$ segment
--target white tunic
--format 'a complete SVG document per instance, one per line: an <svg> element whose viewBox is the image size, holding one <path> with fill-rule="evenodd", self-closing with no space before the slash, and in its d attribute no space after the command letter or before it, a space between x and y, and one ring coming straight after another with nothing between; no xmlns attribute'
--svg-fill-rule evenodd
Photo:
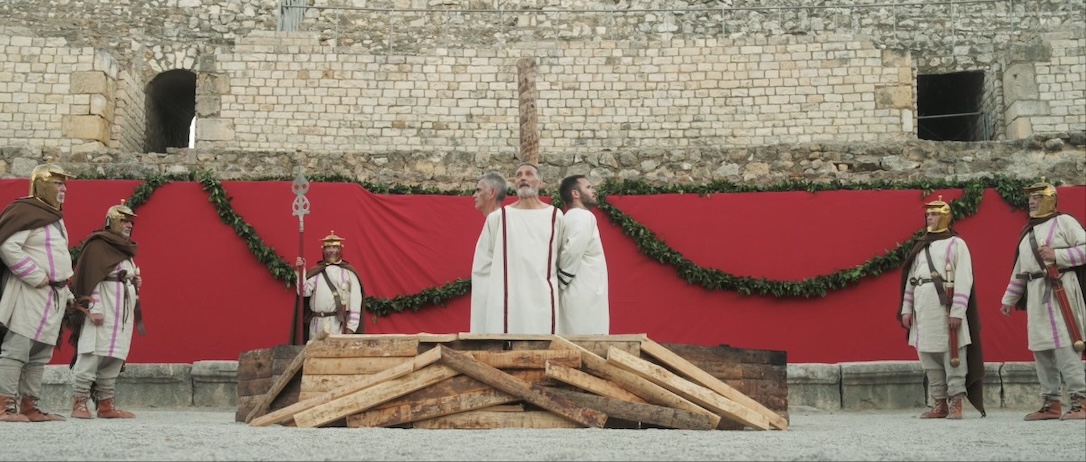
<svg viewBox="0 0 1086 462"><path fill-rule="evenodd" d="M485 308L481 313L472 312L472 333L553 334L560 311L557 274L558 248L562 235L563 212L552 206L538 209L520 209L507 206L488 215L483 233L489 241L479 245L490 250L492 255L489 274L485 285L487 294ZM506 213L503 221L502 209Z"/></svg>
<svg viewBox="0 0 1086 462"><path fill-rule="evenodd" d="M333 313L337 311L333 290L337 290L347 308L347 329L351 332L356 332L361 320L361 310L363 301L362 290L360 282L354 273L336 265L326 265L325 271L335 287L330 289L322 273L308 277L304 289L304 296L310 297L310 309L315 313ZM310 321L309 332L309 338L316 338L318 333L322 330L330 334L339 334L343 333L341 324L336 316L329 316L323 317L313 316Z"/></svg>
<svg viewBox="0 0 1086 462"><path fill-rule="evenodd" d="M595 215L590 211L579 208L572 208L565 213L563 225L565 233L560 252L559 271L561 309L558 326L558 334L567 335L578 335L609 334L609 310L607 265Z"/></svg>
<svg viewBox="0 0 1086 462"><path fill-rule="evenodd" d="M961 323L958 332L958 348L964 347L970 344L971 340L966 312L973 283L973 275L970 252L964 240L956 236L931 242L928 249L935 269L943 278L945 283L951 279L949 274L953 273L953 294L951 298L952 308L948 314L947 309L940 303L935 286L932 282L926 282L915 286L906 281L901 314L913 314L913 323L909 332L908 343L920 352L930 353L949 352L949 334L948 317L961 318ZM909 271L909 278L918 280L931 279L931 273L926 253L921 251L916 257ZM947 271L948 264L951 265L952 271Z"/></svg>
<svg viewBox="0 0 1086 462"><path fill-rule="evenodd" d="M1022 296L1023 289L1027 289L1028 296L1027 303L1028 348L1032 351L1050 350L1071 345L1071 339L1055 295L1048 281L1043 278L1030 280L1020 279L1015 276L1024 273L1036 273L1045 271L1034 256L1028 234L1018 243L1018 256L1001 303L1014 306ZM1068 268L1086 264L1086 230L1070 215L1059 215L1034 227L1034 233L1038 246L1047 245L1055 250L1057 268ZM1062 284L1078 323L1081 336L1086 322L1083 296L1077 274L1073 271L1066 271L1061 276Z"/></svg>
<svg viewBox="0 0 1086 462"><path fill-rule="evenodd" d="M100 356L105 356L125 360L130 350L134 323L134 309L137 298L135 288L130 278L134 273L136 268L132 259L126 259L114 267L107 277L116 279L122 270L128 275L124 281L103 280L97 284L91 294L92 301L89 312L103 315L103 325L95 326L89 316L85 317L78 343L78 354L91 353Z"/></svg>
<svg viewBox="0 0 1086 462"><path fill-rule="evenodd" d="M491 228L484 224L477 242L472 264L471 283L470 332L481 333L486 331L485 315L488 295L488 282L491 270L493 246L494 239L491 233ZM493 213L501 213L497 211Z"/></svg>
<svg viewBox="0 0 1086 462"><path fill-rule="evenodd" d="M62 219L51 224L38 228L16 232L0 245L0 259L8 268L3 281L3 296L0 300L0 322L17 334L45 344L55 345L68 301L74 298L68 286L36 288L43 281L67 281L73 274L72 260L68 248L67 232Z"/></svg>

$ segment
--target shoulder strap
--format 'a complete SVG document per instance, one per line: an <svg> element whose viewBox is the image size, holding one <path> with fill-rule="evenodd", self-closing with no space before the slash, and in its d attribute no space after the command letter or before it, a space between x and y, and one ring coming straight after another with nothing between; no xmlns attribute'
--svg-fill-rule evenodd
<svg viewBox="0 0 1086 462"><path fill-rule="evenodd" d="M1040 254L1037 240L1035 236L1034 230L1035 229L1031 228L1028 234L1029 239L1030 247L1035 258L1039 266L1043 269L1047 266Z"/></svg>
<svg viewBox="0 0 1086 462"><path fill-rule="evenodd" d="M328 274L327 268L323 271L321 273L325 280L329 288L333 295L335 304L337 309L343 306L342 300L337 286L334 285Z"/></svg>
<svg viewBox="0 0 1086 462"><path fill-rule="evenodd" d="M949 306L947 294L944 288L943 282L943 278L934 266L930 252L930 246L926 245L924 249L925 254L931 275L932 282L935 288L941 305L948 307Z"/></svg>

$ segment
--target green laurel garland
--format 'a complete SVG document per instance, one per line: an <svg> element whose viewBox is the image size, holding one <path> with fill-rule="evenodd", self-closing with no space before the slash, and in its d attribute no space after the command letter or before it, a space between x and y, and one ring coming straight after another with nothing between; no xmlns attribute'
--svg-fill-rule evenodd
<svg viewBox="0 0 1086 462"><path fill-rule="evenodd" d="M947 179L909 181L879 181L846 183L835 180L822 182L791 180L765 185L757 185L720 181L696 185L653 185L637 179L603 184L598 187L600 210L627 235L631 237L644 255L658 262L673 266L682 279L710 290L730 290L746 295L767 295L780 298L825 296L829 291L842 289L869 277L899 268L916 238L923 234L922 228L888 251L854 267L797 281L774 280L733 275L716 269L698 266L657 238L656 234L607 202L608 195L695 194L703 196L747 192L821 191L844 190L920 190L925 196L938 189L963 189L963 196L949 203L958 222L978 212L985 189L994 189L1012 209L1025 209L1028 201L1024 188L1032 182L998 175L965 180ZM146 203L158 188L172 181L195 181L202 185L222 222L229 225L273 276L288 286L295 284L294 268L261 239L254 228L232 209L230 196L211 171L204 170L184 174L160 175L142 178L110 178L89 176L84 179L139 179L143 182L126 202L134 209ZM425 289L415 294L398 296L388 299L373 297L368 299L366 309L376 317L407 311L417 311L426 306L443 305L449 300L470 293L470 279L460 278L440 286ZM313 175L307 181L354 183L374 193L385 194L471 195L471 190L452 190L414 186L374 184L339 175ZM291 181L284 177L265 177L262 181ZM82 244L72 249L72 258L76 258L82 248ZM552 202L560 206L561 200L553 193Z"/></svg>

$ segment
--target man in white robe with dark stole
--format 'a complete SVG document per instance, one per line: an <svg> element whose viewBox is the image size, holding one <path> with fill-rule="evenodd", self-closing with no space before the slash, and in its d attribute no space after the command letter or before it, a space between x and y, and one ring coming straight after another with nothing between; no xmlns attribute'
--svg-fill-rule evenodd
<svg viewBox="0 0 1086 462"><path fill-rule="evenodd" d="M563 335L609 335L609 311L607 266L596 218L590 210L598 204L596 189L583 175L572 175L562 180L559 191L563 202L568 205L564 218L565 236L561 246L559 262L560 302L562 309L557 333Z"/></svg>
<svg viewBox="0 0 1086 462"><path fill-rule="evenodd" d="M515 174L514 181L519 200L488 215L479 248L484 249L491 255L490 270L486 285L486 305L477 322L473 312L472 333L554 334L560 311L557 274L559 244L562 238L563 214L559 209L540 200L540 189L543 184L543 178L535 164L520 164Z"/></svg>

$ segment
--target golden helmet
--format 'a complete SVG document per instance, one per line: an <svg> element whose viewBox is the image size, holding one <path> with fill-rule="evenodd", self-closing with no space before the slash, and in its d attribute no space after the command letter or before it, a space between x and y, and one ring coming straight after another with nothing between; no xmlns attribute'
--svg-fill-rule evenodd
<svg viewBox="0 0 1086 462"><path fill-rule="evenodd" d="M936 212L941 214L935 226L927 226L927 231L933 233L938 233L947 231L952 221L953 217L949 204L942 200L941 194L938 199L925 204L925 213Z"/></svg>
<svg viewBox="0 0 1086 462"><path fill-rule="evenodd" d="M123 222L130 221L137 216L125 203L126 201L122 199L121 204L110 207L107 211L105 222L105 229L120 235L124 235L124 229Z"/></svg>
<svg viewBox="0 0 1086 462"><path fill-rule="evenodd" d="M326 247L335 246L343 247L343 242L345 239L335 234L332 230L329 235L321 239L322 244L322 248Z"/></svg>
<svg viewBox="0 0 1086 462"><path fill-rule="evenodd" d="M61 167L54 164L43 164L34 168L31 174L30 181L30 196L37 198L47 204L51 207L58 210L62 209L63 198L59 193L59 185L65 182L69 178L75 178L75 176L64 171Z"/></svg>
<svg viewBox="0 0 1086 462"><path fill-rule="evenodd" d="M1040 182L1032 184L1024 189L1028 196L1038 198L1038 203L1036 209L1030 210L1029 215L1032 218L1041 218L1048 217L1056 213L1058 198L1056 189L1053 185L1045 181L1043 176Z"/></svg>

